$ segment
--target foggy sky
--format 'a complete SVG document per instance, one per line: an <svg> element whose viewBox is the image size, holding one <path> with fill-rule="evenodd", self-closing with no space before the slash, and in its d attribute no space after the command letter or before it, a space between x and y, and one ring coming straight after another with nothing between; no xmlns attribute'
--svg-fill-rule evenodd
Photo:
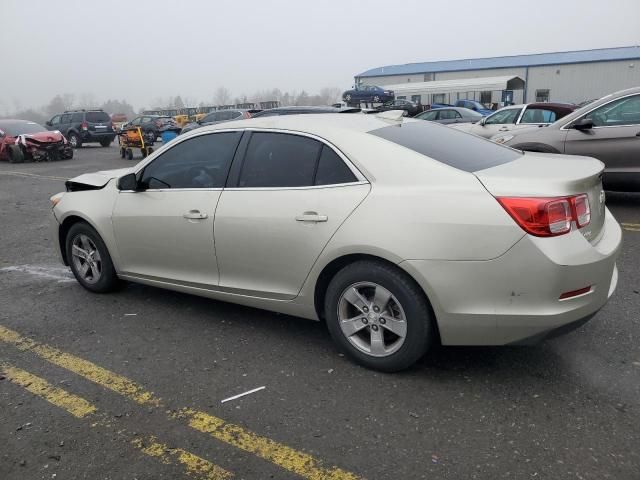
<svg viewBox="0 0 640 480"><path fill-rule="evenodd" d="M636 45L640 44L640 0L451 0L323 1L285 0L204 0L92 1L0 0L0 52L0 113L45 104L57 93L92 94L100 103L110 98L125 99L138 108L151 105L156 97L180 96L210 102L217 87L226 86L235 97L262 89L303 90L314 94L323 87L335 86L345 89L352 85L354 75L370 68L390 64Z"/></svg>

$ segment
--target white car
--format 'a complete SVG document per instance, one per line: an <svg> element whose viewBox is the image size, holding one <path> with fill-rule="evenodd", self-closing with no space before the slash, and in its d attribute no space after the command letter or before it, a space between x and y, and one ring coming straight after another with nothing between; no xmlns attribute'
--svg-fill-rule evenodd
<svg viewBox="0 0 640 480"><path fill-rule="evenodd" d="M469 124L451 125L451 127L489 139L495 135L530 127L548 125L565 116L575 110L576 106L567 104L551 103L533 103L505 107L486 117L473 124Z"/></svg>
<svg viewBox="0 0 640 480"><path fill-rule="evenodd" d="M251 119L205 127L191 132L162 147L133 168L82 175L67 182L67 192L52 196L55 246L82 286L94 292L112 291L121 279L324 321L340 348L362 365L385 371L404 369L420 358L435 341L447 345L497 345L532 342L574 328L595 314L613 293L617 282L616 262L622 231L605 206L601 183L602 163L591 158L522 153L432 122L404 119L398 111L372 115L350 114L297 115Z"/></svg>

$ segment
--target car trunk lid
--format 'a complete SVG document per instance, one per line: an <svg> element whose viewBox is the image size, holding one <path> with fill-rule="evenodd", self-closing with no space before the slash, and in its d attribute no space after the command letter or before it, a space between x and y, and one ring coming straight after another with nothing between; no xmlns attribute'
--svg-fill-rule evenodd
<svg viewBox="0 0 640 480"><path fill-rule="evenodd" d="M473 173L494 197L563 197L584 194L588 195L591 212L590 223L579 229L586 239L592 243L597 243L601 235L605 217L604 202L604 192L602 188L602 175L605 165L598 160L586 157L527 152L520 159Z"/></svg>

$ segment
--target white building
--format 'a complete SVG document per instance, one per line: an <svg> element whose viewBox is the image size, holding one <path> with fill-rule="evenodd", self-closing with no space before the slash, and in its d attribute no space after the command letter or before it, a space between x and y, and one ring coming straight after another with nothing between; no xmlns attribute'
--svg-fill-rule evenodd
<svg viewBox="0 0 640 480"><path fill-rule="evenodd" d="M640 46L513 56L391 65L371 69L355 76L355 84L378 85L395 91L397 98L404 98L425 104L438 103L454 103L459 99L473 99L485 104L507 102L520 103L543 101L578 103L591 99L599 98L609 93L631 87L640 86Z"/></svg>

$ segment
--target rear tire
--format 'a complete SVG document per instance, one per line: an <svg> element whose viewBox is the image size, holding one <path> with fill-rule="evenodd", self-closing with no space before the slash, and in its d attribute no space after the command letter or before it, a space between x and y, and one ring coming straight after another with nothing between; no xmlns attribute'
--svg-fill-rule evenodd
<svg viewBox="0 0 640 480"><path fill-rule="evenodd" d="M133 152L131 148L127 148L126 151L126 153L128 160L133 160Z"/></svg>
<svg viewBox="0 0 640 480"><path fill-rule="evenodd" d="M435 323L431 308L422 290L406 273L393 266L377 261L363 260L348 265L338 272L331 281L326 293L324 308L328 328L332 337L340 349L355 361L365 367L385 372L394 372L408 368L425 354L436 337ZM361 308L352 303L353 298L360 302Z"/></svg>
<svg viewBox="0 0 640 480"><path fill-rule="evenodd" d="M120 149L120 155L123 160L126 156L126 149L122 147Z"/></svg>
<svg viewBox="0 0 640 480"><path fill-rule="evenodd" d="M68 134L68 139L69 143L74 149L81 148L82 146L82 141L80 137L77 133L73 132L72 132Z"/></svg>
<svg viewBox="0 0 640 480"><path fill-rule="evenodd" d="M19 145L8 145L8 157L10 163L23 163L25 159L24 153Z"/></svg>
<svg viewBox="0 0 640 480"><path fill-rule="evenodd" d="M113 140L101 140L100 143L101 146L104 147L109 147L111 145L112 141Z"/></svg>
<svg viewBox="0 0 640 480"><path fill-rule="evenodd" d="M66 256L72 271L76 279L85 289L97 293L104 293L116 290L120 283L109 253L102 239L95 229L85 222L78 222L71 227L65 239Z"/></svg>

